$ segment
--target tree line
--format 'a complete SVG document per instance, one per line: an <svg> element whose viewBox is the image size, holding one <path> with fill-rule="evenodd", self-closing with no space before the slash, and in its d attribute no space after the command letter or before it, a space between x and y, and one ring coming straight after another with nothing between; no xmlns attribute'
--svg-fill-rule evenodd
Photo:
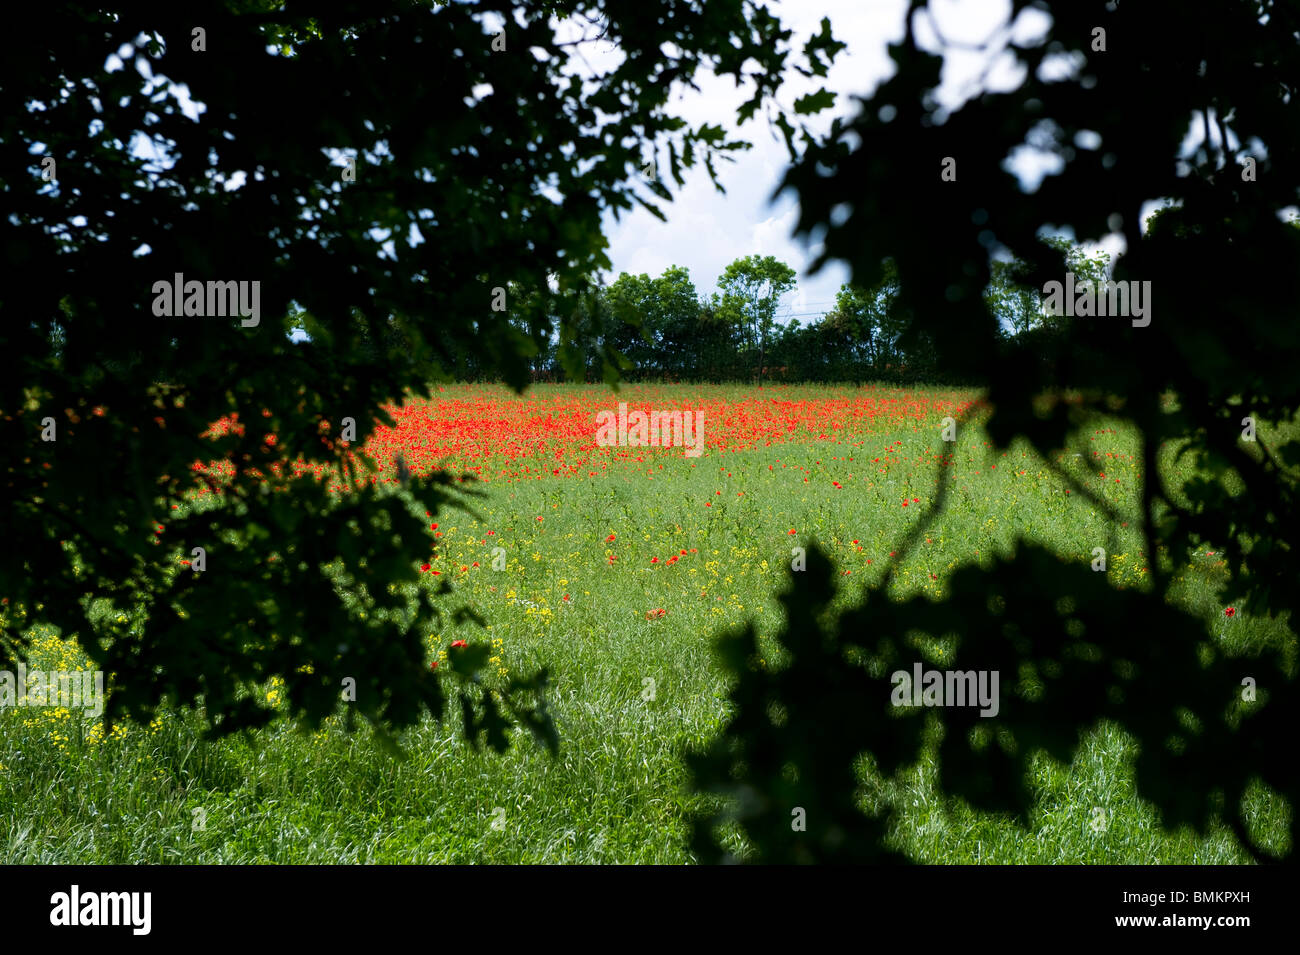
<svg viewBox="0 0 1300 955"><path fill-rule="evenodd" d="M811 321L778 322L780 299L797 288L795 269L773 256L748 255L729 263L718 281L719 292L700 294L687 267L672 265L657 277L622 273L608 285L595 284L570 298L567 315L579 344L563 346L555 332L558 295L538 295L511 285L505 298L512 306L510 324L530 353L532 380L596 382L616 374L623 380L829 382L883 380L906 382L950 380L938 365L934 338L923 323L911 323L900 304L898 272L893 260L884 261L881 281L870 287L843 283L832 307ZM1039 292L1021 282L1025 263L1013 259L995 262L986 296L1007 340L1020 336L1052 339L1065 319L1045 312ZM475 381L493 377L494 367L490 355L470 341L435 362L446 377ZM1091 256L1058 237L1047 242L1062 251L1079 282L1105 282L1109 262L1106 255Z"/></svg>

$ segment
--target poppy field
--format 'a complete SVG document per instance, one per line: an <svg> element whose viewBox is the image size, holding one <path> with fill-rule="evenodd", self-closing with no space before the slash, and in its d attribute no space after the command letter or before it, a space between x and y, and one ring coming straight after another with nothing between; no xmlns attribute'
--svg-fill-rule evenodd
<svg viewBox="0 0 1300 955"><path fill-rule="evenodd" d="M397 408L364 448L380 469L373 481L396 483L440 470L455 474L461 503L429 513L427 548L409 555L424 587L449 587L455 603L474 612L426 637L431 669L471 644L490 648L488 682L545 666L552 678L548 697L562 742L554 758L520 733L506 754L474 752L447 726L427 721L400 737L403 757L390 755L365 728L348 735L336 719L312 733L289 723L217 742L200 742L194 714L172 711L147 726L120 726L110 735L78 714L48 708L0 711L0 814L6 821L2 857L9 863L689 862L688 819L709 801L691 791L681 754L716 737L728 717L727 684L712 652L718 633L753 621L770 653L758 665L780 667L778 593L800 585L803 555L813 542L830 556L841 584L839 600L857 602L864 587L885 584L889 596L942 595L955 569L1009 555L1022 537L1086 565L1105 547L1105 573L1114 587L1144 588L1149 565L1138 529L1142 475L1136 434L1099 427L1047 461L1024 445L994 452L981 426L989 412L976 391L940 387L684 385L534 386L521 396L496 385L448 385ZM904 809L891 838L915 860L968 863L1230 863L1246 861L1226 827L1206 834L1161 831L1154 809L1136 800L1129 771L1135 743L1114 727L1100 725L1071 765L1037 758L1032 783L1039 798L1032 827L979 813L936 793L933 763L923 760L899 778L876 780L862 767L863 799L883 789ZM1225 562L1205 549L1180 571L1178 597L1231 652L1271 641L1270 625L1215 602ZM648 414L698 413L702 453L688 457L683 447L598 440L596 419L622 404ZM1253 798L1252 824L1262 840L1286 830L1285 806L1262 789ZM76 645L43 633L34 667L75 668ZM1116 526L1071 488L1083 485L1128 518ZM305 461L292 475L302 481L339 479ZM1193 466L1164 447L1158 457L1170 475ZM190 507L221 507L220 494L196 490ZM946 508L933 506L941 483L948 487Z"/></svg>

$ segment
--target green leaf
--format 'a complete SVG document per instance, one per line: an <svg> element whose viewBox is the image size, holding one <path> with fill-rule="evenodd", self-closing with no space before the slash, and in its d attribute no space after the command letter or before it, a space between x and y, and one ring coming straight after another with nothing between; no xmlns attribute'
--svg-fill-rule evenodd
<svg viewBox="0 0 1300 955"><path fill-rule="evenodd" d="M835 95L824 88L817 92L800 97L794 101L795 112L801 114L813 114L833 106L835 101Z"/></svg>

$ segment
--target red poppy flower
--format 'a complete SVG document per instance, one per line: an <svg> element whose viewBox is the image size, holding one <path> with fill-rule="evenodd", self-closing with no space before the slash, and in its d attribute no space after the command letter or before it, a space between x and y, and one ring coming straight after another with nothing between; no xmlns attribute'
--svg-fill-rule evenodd
<svg viewBox="0 0 1300 955"><path fill-rule="evenodd" d="M1229 607L1224 610L1225 616L1230 618L1235 616L1236 611L1234 607Z"/></svg>
<svg viewBox="0 0 1300 955"><path fill-rule="evenodd" d="M428 562L421 565L421 571L426 572L430 570L431 566Z"/></svg>
<svg viewBox="0 0 1300 955"><path fill-rule="evenodd" d="M605 542L612 542L616 539L616 535L612 532L605 540Z"/></svg>
<svg viewBox="0 0 1300 955"><path fill-rule="evenodd" d="M466 647L468 644L466 640L459 640L453 641L450 645L451 648L457 648Z"/></svg>
<svg viewBox="0 0 1300 955"><path fill-rule="evenodd" d="M439 662L435 660L431 662L431 670L435 670L439 667Z"/></svg>

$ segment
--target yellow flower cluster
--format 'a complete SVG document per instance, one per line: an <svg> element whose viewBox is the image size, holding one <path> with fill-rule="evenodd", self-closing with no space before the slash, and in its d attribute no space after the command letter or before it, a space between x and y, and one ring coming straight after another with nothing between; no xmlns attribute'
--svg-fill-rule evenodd
<svg viewBox="0 0 1300 955"><path fill-rule="evenodd" d="M504 642L502 638L493 638L491 642L492 650L493 655L489 657L489 662L494 663L497 668L498 675L503 678L507 677L509 672L503 661L503 654Z"/></svg>

